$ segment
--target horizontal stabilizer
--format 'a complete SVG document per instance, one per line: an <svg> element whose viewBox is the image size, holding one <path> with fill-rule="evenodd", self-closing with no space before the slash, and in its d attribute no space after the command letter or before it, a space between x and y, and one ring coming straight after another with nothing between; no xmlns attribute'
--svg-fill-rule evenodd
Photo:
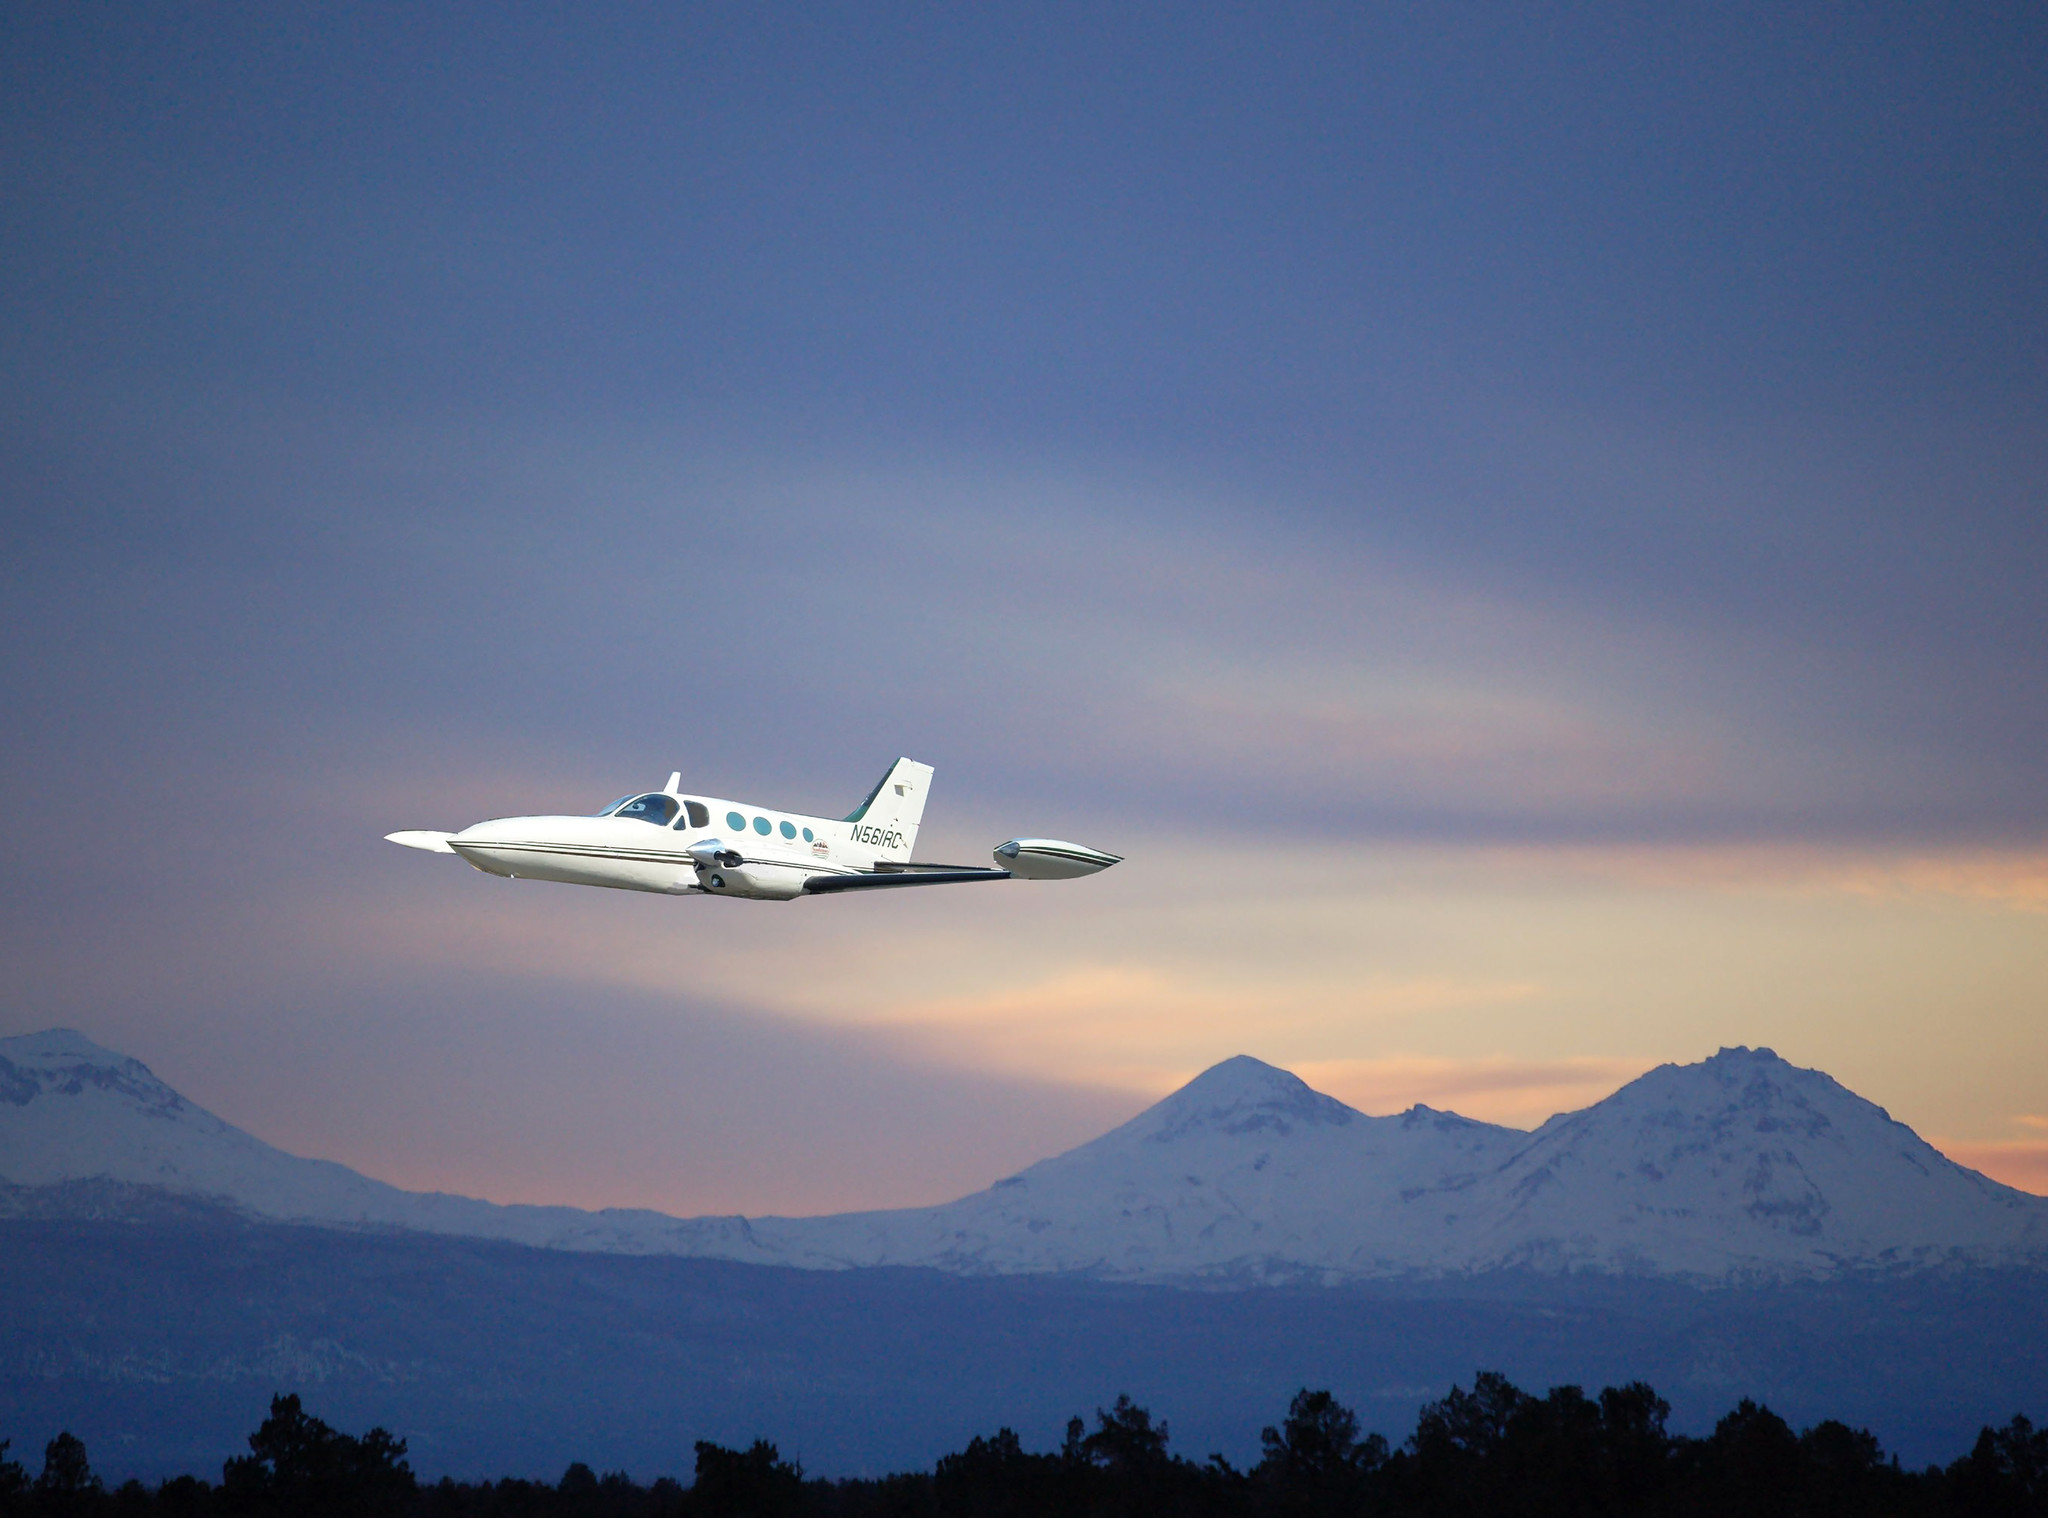
<svg viewBox="0 0 2048 1518"><path fill-rule="evenodd" d="M452 835L447 831L412 830L395 832L386 836L387 840L409 848L451 855L455 853L448 841Z"/></svg>

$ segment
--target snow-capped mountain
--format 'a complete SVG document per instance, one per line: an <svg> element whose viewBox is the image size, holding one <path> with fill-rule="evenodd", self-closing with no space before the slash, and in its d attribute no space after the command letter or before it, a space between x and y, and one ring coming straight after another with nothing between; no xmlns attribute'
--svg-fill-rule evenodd
<svg viewBox="0 0 2048 1518"><path fill-rule="evenodd" d="M138 1061L113 1053L70 1029L0 1039L0 1185L28 1191L105 1181L221 1204L255 1218L496 1238L548 1247L616 1252L693 1253L694 1249L672 1247L674 1234L694 1236L705 1229L658 1213L630 1211L591 1212L567 1207L503 1206L447 1194L406 1192L329 1161L296 1157L274 1148L185 1100ZM16 1195L15 1209L30 1199Z"/></svg>
<svg viewBox="0 0 2048 1518"><path fill-rule="evenodd" d="M1429 1221L1411 1199L1497 1170L1527 1142L1529 1134L1419 1107L1398 1116L1373 1118L1315 1091L1289 1073L1241 1055L1224 1062L1111 1133L947 1206L796 1220L758 1219L749 1226L754 1241L779 1257L807 1264L921 1264L974 1272L1082 1271L1120 1277L1211 1275L1257 1279L1319 1273L1372 1276L1411 1269L1429 1254Z"/></svg>
<svg viewBox="0 0 2048 1518"><path fill-rule="evenodd" d="M770 1256L801 1264L920 1264L973 1272L1086 1271L1115 1277L1344 1278L1516 1268L1626 1272L1717 1279L1822 1275L1843 1267L2048 1263L2048 1200L2017 1192L1952 1162L1881 1110L1819 1072L1795 1068L1768 1050L1726 1049L1699 1065L1660 1067L1587 1110L1554 1118L1532 1135L1418 1107L1395 1117L1368 1117L1255 1060L1239 1057L1216 1067L1120 1129L976 1195L936 1208L750 1224L751 1239Z"/></svg>
<svg viewBox="0 0 2048 1518"><path fill-rule="evenodd" d="M1079 1272L1117 1279L1330 1280L1520 1268L1625 1272L1719 1280L1972 1263L2048 1267L2048 1201L1997 1184L1946 1159L1906 1127L1821 1073L1792 1066L1767 1050L1727 1049L1697 1065L1660 1067L1587 1110L1554 1118L1532 1135L1418 1107L1393 1117L1369 1117L1248 1056L1225 1061L1112 1133L946 1206L799 1219L673 1218L655 1212L515 1206L401 1191L331 1163L288 1156L186 1102L143 1067L67 1031L0 1040L0 1176L18 1206L70 1184L99 1181L222 1203L258 1218L487 1237L570 1250L691 1255L813 1268L912 1265L976 1274Z"/></svg>
<svg viewBox="0 0 2048 1518"><path fill-rule="evenodd" d="M1724 1275L1824 1273L1838 1267L2048 1262L2048 1201L2000 1184L1945 1157L1908 1127L1819 1071L1797 1068L1766 1049L1735 1048L1694 1066L1659 1066L1583 1112L1555 1116L1525 1140L1511 1158L1462 1192L1470 1264Z"/></svg>

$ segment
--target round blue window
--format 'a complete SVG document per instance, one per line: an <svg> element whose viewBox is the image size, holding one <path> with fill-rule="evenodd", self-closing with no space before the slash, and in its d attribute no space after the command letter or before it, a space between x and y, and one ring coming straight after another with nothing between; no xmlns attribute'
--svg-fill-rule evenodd
<svg viewBox="0 0 2048 1518"><path fill-rule="evenodd" d="M814 841L814 835L811 829L805 827L802 831L802 836L806 842Z"/></svg>
<svg viewBox="0 0 2048 1518"><path fill-rule="evenodd" d="M768 835L771 831L771 825L768 819L757 816L754 820L753 825L756 832L762 835Z"/></svg>
<svg viewBox="0 0 2048 1518"><path fill-rule="evenodd" d="M729 812L725 819L729 827L738 830L744 830L746 826L746 820L743 815L737 812Z"/></svg>
<svg viewBox="0 0 2048 1518"><path fill-rule="evenodd" d="M794 825L786 820L779 824L779 831L785 839L794 839L797 831Z"/></svg>

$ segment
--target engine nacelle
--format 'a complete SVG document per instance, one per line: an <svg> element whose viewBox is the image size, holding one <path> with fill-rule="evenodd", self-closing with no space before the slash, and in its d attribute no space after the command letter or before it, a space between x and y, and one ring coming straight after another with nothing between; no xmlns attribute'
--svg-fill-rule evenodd
<svg viewBox="0 0 2048 1518"><path fill-rule="evenodd" d="M761 861L749 861L717 839L705 839L689 848L698 885L709 894L768 900L789 900L801 895L810 872L795 866Z"/></svg>
<svg viewBox="0 0 2048 1518"><path fill-rule="evenodd" d="M1016 878L1034 880L1070 879L1097 873L1121 861L1121 857L1062 840L1040 839L1013 839L994 849L996 867L1009 871Z"/></svg>
<svg viewBox="0 0 2048 1518"><path fill-rule="evenodd" d="M700 883L713 894L768 900L790 900L802 895L805 882L811 873L792 866L757 862L750 862L737 867L700 871Z"/></svg>

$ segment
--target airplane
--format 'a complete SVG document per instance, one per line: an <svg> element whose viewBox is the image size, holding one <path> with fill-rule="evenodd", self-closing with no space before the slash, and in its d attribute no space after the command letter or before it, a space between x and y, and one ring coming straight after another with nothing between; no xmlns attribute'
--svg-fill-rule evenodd
<svg viewBox="0 0 2048 1518"><path fill-rule="evenodd" d="M1017 837L995 848L993 868L922 863L911 859L933 767L901 757L849 817L829 819L682 793L680 772L672 773L663 789L623 797L590 816L515 817L480 822L458 832L415 830L386 834L389 841L411 848L460 857L479 870L493 875L680 895L696 894L756 900L782 900L863 890L1018 879L1055 880L1093 875L1120 862L1122 857L1060 840Z"/></svg>

